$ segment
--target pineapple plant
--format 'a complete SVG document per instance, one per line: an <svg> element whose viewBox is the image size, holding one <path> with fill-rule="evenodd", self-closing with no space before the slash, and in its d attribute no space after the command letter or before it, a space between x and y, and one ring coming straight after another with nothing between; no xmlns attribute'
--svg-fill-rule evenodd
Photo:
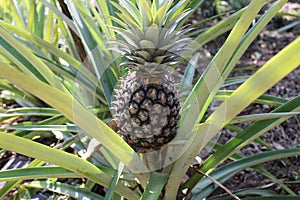
<svg viewBox="0 0 300 200"><path fill-rule="evenodd" d="M168 69L179 63L181 59L180 53L185 49L189 39L184 37L185 30L181 28L181 22L189 13L188 9L180 11L174 7L170 9L172 5L172 1L164 1L164 4L160 5L155 1L139 0L136 6L129 1L123 1L119 4L113 4L121 12L118 13L119 19L114 20L122 27L114 27L114 30L121 36L119 40L112 42L117 44L121 53L127 60L119 65L127 67L129 71L127 76L121 80L119 86L115 91L115 99L112 103L112 109L114 112L114 118L119 128L118 132L131 147L137 152L146 152L158 150L164 145L168 143L176 136L177 122L179 118L180 105L177 91L174 81L170 75Z"/></svg>
<svg viewBox="0 0 300 200"><path fill-rule="evenodd" d="M191 0L174 1L160 0L147 1L143 0L93 1L59 1L65 3L71 14L73 21L66 19L56 1L4 1L1 5L3 15L0 21L0 89L9 91L0 95L1 116L0 137L0 156L4 162L11 161L2 156L9 150L33 158L25 168L9 169L1 168L0 179L6 185L0 189L0 199L11 198L28 199L32 195L45 191L77 199L179 199L206 199L216 188L209 176L222 184L244 169L252 168L266 176L289 194L283 197L275 195L269 198L289 198L297 193L259 165L265 162L290 157L297 158L300 154L300 148L275 149L250 156L241 155L239 150L257 138L258 143L262 134L300 112L299 95L291 100L263 93L299 65L297 54L300 48L300 38L296 39L272 58L250 77L227 77L249 45L284 5L287 0L265 1L251 1L248 7L230 15L216 24L200 32L194 34L193 45L188 45L189 49L196 52L206 43L230 30L228 38L200 77L194 76L195 66L201 56L194 55L184 73L180 88L191 90L187 97L181 96L180 120L178 130L172 123L177 124L179 104L175 84L167 69L176 66L189 40L183 37L187 30L182 27L183 20L189 12L185 8L197 9L203 1ZM111 94L118 76L110 76L118 74L120 60L107 64L113 56L105 44L108 39L115 40L111 24L119 35L116 42L126 61L121 64L129 69L127 77L122 80L116 90L115 102L111 105ZM226 144L216 144L214 150L208 158L198 163L199 153L221 129L237 130L236 134ZM68 28L73 29L80 37L84 50L91 53L88 60L94 74L90 74L88 70L78 70L82 64L76 48L72 48L74 39ZM104 123L110 120L109 106L114 107L114 115L119 124L119 131L137 152L142 152L161 149L145 155L136 154L116 133ZM264 104L276 107L272 112L261 115L237 115L251 103ZM85 141L79 140L78 135L82 133L100 142L98 151L88 157L78 157L86 150ZM85 92L78 94L74 85L96 92L98 106L93 109L82 102L80 97L95 100ZM6 98L32 104L37 107L16 108L7 104ZM213 100L223 101L212 114L204 118L207 108ZM233 91L219 91L227 80L226 84L242 83L240 87ZM60 182L66 178L80 178L80 187ZM138 125L144 132L133 134L136 130L134 121L131 117L139 116ZM257 195L266 195L273 191L257 190ZM60 49L61 43L60 37L66 39L66 48ZM252 189L237 194L253 196ZM51 146L39 142L50 137ZM168 148L161 147L176 135ZM28 116L42 116L33 122ZM266 3L272 5L268 10L262 9ZM235 127L244 127L244 123L250 124L246 129ZM173 127L167 136L167 127ZM121 5L112 6L112 2L117 2ZM4 3L8 5L5 11Z"/></svg>

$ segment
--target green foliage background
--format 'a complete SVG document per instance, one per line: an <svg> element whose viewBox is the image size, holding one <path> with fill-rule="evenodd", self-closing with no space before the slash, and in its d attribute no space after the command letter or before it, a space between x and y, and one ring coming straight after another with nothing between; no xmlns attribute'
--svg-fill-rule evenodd
<svg viewBox="0 0 300 200"><path fill-rule="evenodd" d="M300 148L294 148L278 150L273 149L257 155L242 157L238 151L275 126L300 112L300 95L291 100L263 94L267 90L292 71L299 66L300 38L295 39L250 77L231 80L228 76L248 47L287 1L282 0L272 1L259 0L250 2L247 6L230 13L215 25L194 33L193 42L188 46L195 53L186 68L179 87L186 95L181 98L183 103L177 138L170 148L171 152L166 152L173 160L159 171L149 170L142 155L136 153L105 123L111 121L110 104L114 88L118 80L126 71L118 67L122 59L118 53L108 48L107 42L118 37L111 26L116 24L111 17L117 17L117 8L113 6L112 1L98 0L92 1L60 1L33 0L15 1L1 1L0 40L0 84L2 105L7 99L15 101L19 104L19 108L1 108L0 129L0 153L12 151L35 158L25 168L0 171L0 181L8 182L0 190L0 197L3 198L15 188L19 188L14 198L20 198L43 188L56 193L67 195L76 199L86 198L91 199L156 199L163 198L169 200L187 196L193 199L204 199L216 189L211 179L196 172L182 184L182 179L198 154L223 129L232 129L239 123L252 122L246 129L238 129L236 136L222 146L218 144L213 145L211 156L202 162L198 169L222 184L243 169L251 167L268 177L286 191L285 199L295 199L296 193L260 165L265 162L292 156L299 156ZM200 56L197 52L204 44L229 31L227 39L200 77L194 79L195 67ZM252 115L238 116L240 112L253 102L277 106L272 112ZM194 0L172 1L172 8L198 10L204 2ZM101 144L89 159L82 158L82 152L91 146L89 138L93 138ZM255 195L275 198L279 195L267 190L245 190L242 195ZM56 178L77 178L84 177L86 181L79 187L61 183ZM229 81L242 84L234 91L220 91L223 84ZM207 118L205 114L214 98L223 101ZM50 147L37 142L37 138L57 138L55 145ZM92 189L97 183L107 188L105 195L93 193ZM115 2L129 7L135 5L136 1L119 0ZM34 122L27 120L26 116L37 116L38 120ZM70 13L72 20L62 9L64 4ZM79 153L75 155L64 150L70 148ZM22 123L10 124L16 119L23 119ZM268 9L261 11L265 4L269 4ZM228 159L233 161L220 167ZM169 2L155 0L156 4ZM137 2L147 3L147 0L142 0Z"/></svg>

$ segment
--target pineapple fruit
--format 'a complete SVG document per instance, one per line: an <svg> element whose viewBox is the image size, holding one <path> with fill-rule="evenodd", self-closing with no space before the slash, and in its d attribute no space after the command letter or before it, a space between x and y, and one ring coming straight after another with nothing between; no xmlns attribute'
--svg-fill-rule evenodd
<svg viewBox="0 0 300 200"><path fill-rule="evenodd" d="M187 15L189 11L185 9L186 1L182 1L172 6L173 1L159 1L139 0L135 4L125 0L113 5L121 12L117 14L120 17L114 19L120 26L113 29L122 37L112 43L117 44L123 56L128 60L120 64L127 67L129 71L127 77L121 80L117 89L115 89L115 98L112 104L112 108L115 120L119 128L118 132L133 149L138 152L148 152L158 150L164 145L170 142L176 135L177 124L179 117L180 104L179 103L178 93L174 82L167 69L179 63L181 59L179 55L186 47L188 39L183 37L186 30L180 28L180 23Z"/></svg>

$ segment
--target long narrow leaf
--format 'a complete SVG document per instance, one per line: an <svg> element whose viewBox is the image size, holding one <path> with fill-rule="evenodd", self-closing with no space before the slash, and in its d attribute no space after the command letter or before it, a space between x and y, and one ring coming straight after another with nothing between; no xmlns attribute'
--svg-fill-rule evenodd
<svg viewBox="0 0 300 200"><path fill-rule="evenodd" d="M118 183L124 167L124 164L121 162L120 161L118 168L115 173L109 187L109 189L106 194L104 200L108 200L112 199L112 197L114 193L115 188L117 187L117 183Z"/></svg>
<svg viewBox="0 0 300 200"><path fill-rule="evenodd" d="M80 14L79 11L72 1L67 1L68 6L73 18L76 27L84 45L87 52L87 56L88 56L87 60L95 72L98 79L100 80L107 102L111 102L111 98L113 91L113 89L117 81L117 77L113 74L112 69L108 67L113 61L111 54L107 54L107 48L103 45L97 43L95 38L91 32L88 28L88 24L86 24L83 18Z"/></svg>
<svg viewBox="0 0 300 200"><path fill-rule="evenodd" d="M194 52L201 47L206 43L219 36L232 29L235 24L237 21L245 11L245 9L243 9L239 11L228 17L228 18L221 21L216 25L208 29L194 39L194 40L188 47Z"/></svg>
<svg viewBox="0 0 300 200"><path fill-rule="evenodd" d="M299 200L299 196L293 196L283 195L285 196L281 195L274 195L272 196L253 197L245 198L242 200L284 200L282 199L287 200Z"/></svg>
<svg viewBox="0 0 300 200"><path fill-rule="evenodd" d="M56 164L70 170L78 173L106 187L108 187L111 180L111 177L89 162L74 155L55 149L49 147L29 140L12 135L0 132L0 147L26 155L32 157L52 163L52 164ZM119 183L117 189L116 187L116 192L126 197L138 199L138 196L130 190L124 186Z"/></svg>
<svg viewBox="0 0 300 200"><path fill-rule="evenodd" d="M149 182L142 197L142 200L155 200L159 199L159 197L164 186L166 182L168 177L167 174L160 173L156 172L151 172Z"/></svg>
<svg viewBox="0 0 300 200"><path fill-rule="evenodd" d="M46 189L60 194L64 194L74 198L76 199L95 200L101 200L105 199L101 196L95 193L91 192L84 188L82 188L79 186L74 186L58 182L48 181L30 181L32 182L24 183L23 186L30 188L35 188Z"/></svg>
<svg viewBox="0 0 300 200"><path fill-rule="evenodd" d="M246 168L249 167L262 163L277 159L294 156L300 155L300 149L298 148L293 148L291 149L275 150L273 151L265 152L244 158L234 162L228 164L220 168L214 172L210 174L211 177L217 180L222 183L224 182L237 173ZM206 197L211 192L216 189L211 183L212 183L210 179L203 179L203 180L199 182L192 192L194 194L192 199L202 199Z"/></svg>
<svg viewBox="0 0 300 200"><path fill-rule="evenodd" d="M7 182L0 190L0 197L1 199L4 198L5 195L11 191L11 190L22 182L23 181L19 179L17 180L12 180ZM29 168L34 167L38 167L45 164L45 162L35 159L36 160L34 160L30 163L29 164L27 167Z"/></svg>
<svg viewBox="0 0 300 200"><path fill-rule="evenodd" d="M21 10L16 0L12 0L12 3L10 7L11 9L12 15L14 16L14 20L17 26L21 28L25 28L25 22L22 12L21 14Z"/></svg>
<svg viewBox="0 0 300 200"><path fill-rule="evenodd" d="M267 104L273 106L279 106L289 101L286 99L270 95L265 94L263 95L262 95L254 101L256 102L254 103ZM216 100L224 100L230 97L234 91L230 91L226 90L224 91L218 91L218 92L215 97Z"/></svg>
<svg viewBox="0 0 300 200"><path fill-rule="evenodd" d="M54 73L39 59L27 48L13 37L13 36L6 32L2 26L0 26L0 49L2 49L2 52L9 56L12 59L16 61L15 63L26 73L29 75L38 77L39 78L45 82L46 81L50 83L51 85L60 89L63 90L63 88L59 82L58 82Z"/></svg>
<svg viewBox="0 0 300 200"><path fill-rule="evenodd" d="M76 132L80 131L77 126L71 125L28 125L20 126L22 125L18 125L14 126L11 126L1 127L0 130L20 130L25 131L23 130L30 131L63 131Z"/></svg>
<svg viewBox="0 0 300 200"><path fill-rule="evenodd" d="M241 123L255 121L271 119L277 118L285 116L290 116L290 117L295 115L299 115L300 113L298 112L284 112L280 113L272 113L260 114L256 114L241 116L236 117L229 122L229 124L232 124Z"/></svg>
<svg viewBox="0 0 300 200"><path fill-rule="evenodd" d="M55 109L47 108L30 108L22 107L24 108L11 109L9 110L5 113L0 113L0 118L5 118L19 116L53 116L59 114Z"/></svg>
<svg viewBox="0 0 300 200"><path fill-rule="evenodd" d="M45 41L33 34L25 30L18 28L18 27L11 24L7 23L3 21L0 21L0 24L4 27L9 31L15 34L24 39L28 42L30 42L36 45L61 58L67 62L72 66L77 69L79 69L81 64L81 63L70 55L60 49L54 45Z"/></svg>
<svg viewBox="0 0 300 200"><path fill-rule="evenodd" d="M23 180L36 179L57 178L78 178L82 177L82 175L68 170L61 167L31 167L33 168L29 168L13 169L4 171L0 171L0 182L15 180Z"/></svg>

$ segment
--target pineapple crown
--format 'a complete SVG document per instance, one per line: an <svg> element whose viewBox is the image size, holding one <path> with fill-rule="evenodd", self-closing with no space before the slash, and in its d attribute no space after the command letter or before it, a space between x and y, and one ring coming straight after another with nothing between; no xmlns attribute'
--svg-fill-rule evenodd
<svg viewBox="0 0 300 200"><path fill-rule="evenodd" d="M179 55L185 48L190 39L183 37L186 32L191 30L182 28L182 23L183 21L191 11L186 8L189 2L188 0L179 1L175 5L173 0L155 0L151 1L147 0L137 0L135 4L128 0L120 0L119 4L112 2L113 4L120 12L117 14L119 18L113 18L114 21L120 25L120 27L112 27L123 39L112 42L119 46L119 50L128 60L120 65L126 65L130 70L134 71L143 76L147 76L156 77L165 75L168 67L177 64L181 59Z"/></svg>

